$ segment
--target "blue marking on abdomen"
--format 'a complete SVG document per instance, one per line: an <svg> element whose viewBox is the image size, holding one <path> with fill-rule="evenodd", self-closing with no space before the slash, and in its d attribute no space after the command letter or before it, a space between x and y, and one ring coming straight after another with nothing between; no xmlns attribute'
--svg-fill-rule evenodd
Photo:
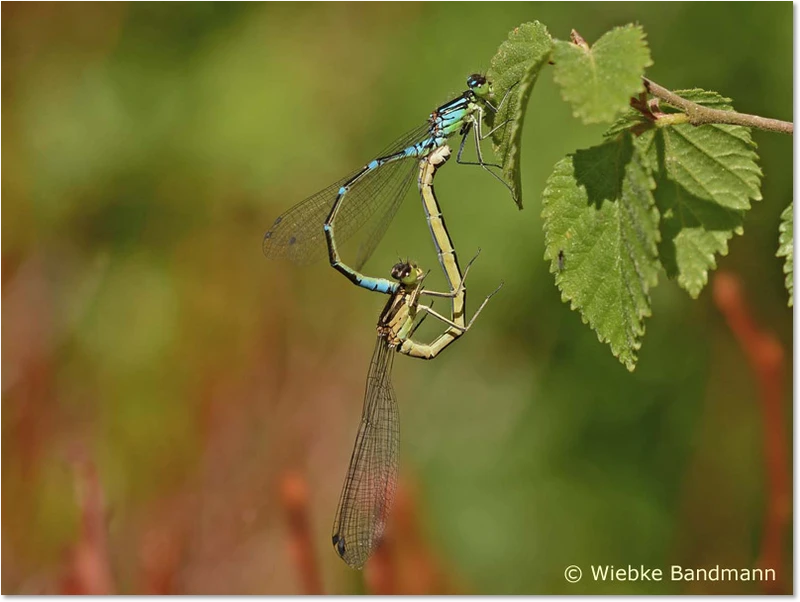
<svg viewBox="0 0 800 602"><path fill-rule="evenodd" d="M379 165L379 162L376 160L372 160L367 166L368 169L372 170L376 169Z"/></svg>
<svg viewBox="0 0 800 602"><path fill-rule="evenodd" d="M342 195L346 194L347 190L348 189L344 186L342 186L339 190L338 194L341 196Z"/></svg>
<svg viewBox="0 0 800 602"><path fill-rule="evenodd" d="M403 151L406 157L419 157L427 154L431 149L441 145L440 137L436 136L434 137L430 137L417 143Z"/></svg>
<svg viewBox="0 0 800 602"><path fill-rule="evenodd" d="M379 288L375 289L383 293L394 293L397 289L398 284L385 280L383 280L380 284Z"/></svg>
<svg viewBox="0 0 800 602"><path fill-rule="evenodd" d="M363 277L359 282L359 286L360 286L369 290L384 293L396 292L397 284L385 279L379 279L368 277Z"/></svg>

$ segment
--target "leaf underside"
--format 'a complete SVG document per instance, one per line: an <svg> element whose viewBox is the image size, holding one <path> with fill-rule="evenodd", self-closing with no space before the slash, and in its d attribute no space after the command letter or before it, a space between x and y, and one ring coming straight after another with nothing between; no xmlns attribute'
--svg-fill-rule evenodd
<svg viewBox="0 0 800 602"><path fill-rule="evenodd" d="M520 209L522 208L522 192L520 168L521 154L521 139L527 105L541 69L549 60L553 45L553 41L544 25L537 21L523 24L511 31L507 40L502 43L492 60L487 76L492 83L496 103L506 97L497 115L491 114L487 115L487 123L491 129L503 123L492 135L494 151L501 158L502 174L511 187L515 201Z"/></svg>

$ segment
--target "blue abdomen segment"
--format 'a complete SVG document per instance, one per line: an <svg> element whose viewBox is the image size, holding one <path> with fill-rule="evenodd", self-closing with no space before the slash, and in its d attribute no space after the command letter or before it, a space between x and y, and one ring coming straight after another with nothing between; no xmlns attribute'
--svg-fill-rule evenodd
<svg viewBox="0 0 800 602"><path fill-rule="evenodd" d="M431 136L413 145L406 148L403 152L404 156L410 158L420 158L425 156L432 150L444 143L437 136Z"/></svg>
<svg viewBox="0 0 800 602"><path fill-rule="evenodd" d="M367 277L360 274L356 273L358 278L357 285L371 291L387 294L393 294L398 290L399 283L382 278L377 278Z"/></svg>
<svg viewBox="0 0 800 602"><path fill-rule="evenodd" d="M368 277L353 269L342 262L339 257L334 238L332 224L326 223L323 227L328 245L329 255L331 266L342 274L352 282L358 286L371 291L387 294L392 294L398 290L399 286L398 282L393 281L382 278L376 278Z"/></svg>

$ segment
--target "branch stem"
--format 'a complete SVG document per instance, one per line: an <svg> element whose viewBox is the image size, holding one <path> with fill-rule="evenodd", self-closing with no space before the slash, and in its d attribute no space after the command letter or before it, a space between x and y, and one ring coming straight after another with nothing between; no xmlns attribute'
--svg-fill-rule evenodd
<svg viewBox="0 0 800 602"><path fill-rule="evenodd" d="M737 125L788 134L793 134L793 123L774 119L730 111L708 108L683 98L646 78L642 78L646 89L651 95L685 112L688 123L696 126L713 123ZM658 117L660 121L664 117Z"/></svg>

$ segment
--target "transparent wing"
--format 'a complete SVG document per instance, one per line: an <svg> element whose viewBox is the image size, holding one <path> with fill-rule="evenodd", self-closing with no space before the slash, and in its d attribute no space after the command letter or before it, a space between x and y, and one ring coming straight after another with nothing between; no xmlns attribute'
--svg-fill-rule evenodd
<svg viewBox="0 0 800 602"><path fill-rule="evenodd" d="M378 210L374 212L369 224L365 230L366 236L359 246L354 269L360 270L372 254L387 230L396 213L406 196L411 183L418 169L418 160L405 160L396 163L401 173L405 173L405 177L395 177L390 183L392 187L382 197L385 201Z"/></svg>
<svg viewBox="0 0 800 602"><path fill-rule="evenodd" d="M373 354L367 379L366 392L362 418L334 522L332 540L336 551L347 564L354 568L361 568L380 541L396 490L399 454L399 419L396 399L391 382L391 372L395 351L389 348L384 339L379 337Z"/></svg>
<svg viewBox="0 0 800 602"><path fill-rule="evenodd" d="M367 173L345 196L335 224L335 233L338 244L344 243L365 226L369 224L360 248L356 268L360 268L375 248L407 192L416 163L416 159L410 158L387 163ZM360 169L299 203L277 218L264 237L262 249L267 258L287 259L294 263L304 265L327 257L327 248L322 227L336 199L339 189L361 170ZM391 155L425 139L429 127L427 123L405 135L381 152L380 157Z"/></svg>

